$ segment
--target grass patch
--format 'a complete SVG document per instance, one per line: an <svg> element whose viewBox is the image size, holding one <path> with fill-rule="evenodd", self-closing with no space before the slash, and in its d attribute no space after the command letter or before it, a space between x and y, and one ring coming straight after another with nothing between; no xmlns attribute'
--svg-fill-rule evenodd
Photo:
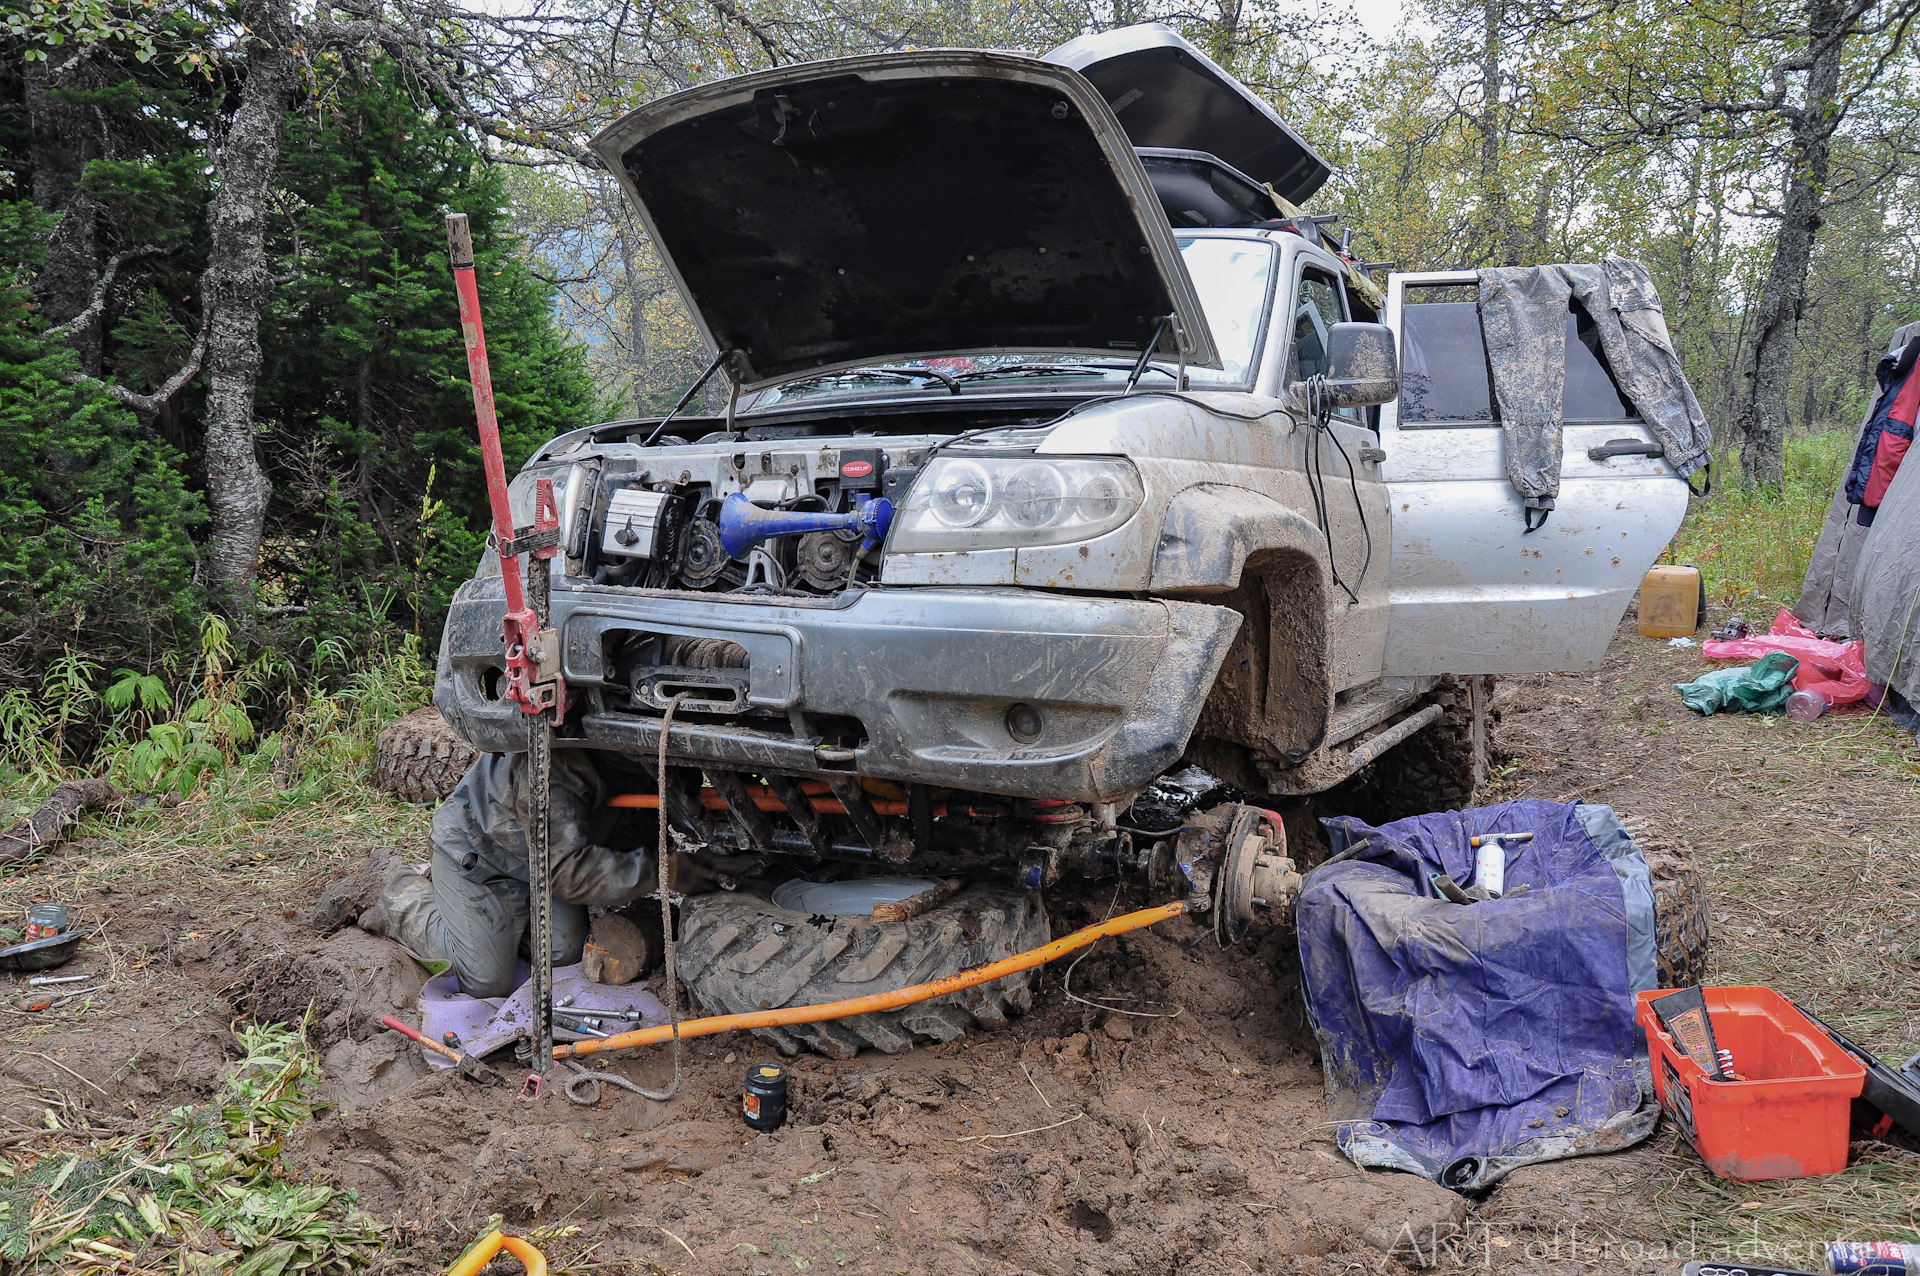
<svg viewBox="0 0 1920 1276"><path fill-rule="evenodd" d="M1696 564L1704 575L1710 601L1729 608L1759 610L1768 606L1786 606L1796 600L1835 489L1851 456L1855 438L1850 431L1834 430L1788 439L1785 448L1785 481L1778 490L1741 485L1737 457L1730 454L1715 466L1716 475L1724 474L1711 497L1694 505L1671 547L1670 562ZM1769 616L1748 616L1763 626L1772 620Z"/></svg>
<svg viewBox="0 0 1920 1276"><path fill-rule="evenodd" d="M1675 1171L1653 1195L1657 1206L1677 1234L1691 1238L1699 1254L1734 1256L1745 1261L1815 1271L1826 1270L1826 1243L1837 1240L1876 1240L1920 1242L1920 1154L1881 1143L1854 1144L1851 1164L1842 1173L1818 1178L1747 1183L1721 1179L1703 1171L1691 1149L1680 1143L1668 1157Z"/></svg>
<svg viewBox="0 0 1920 1276"><path fill-rule="evenodd" d="M174 1109L149 1130L102 1142L95 1130L84 1149L45 1152L29 1160L0 1164L0 1256L9 1270L101 1274L170 1268L184 1273L258 1276L363 1271L381 1252L386 1228L357 1209L352 1194L287 1177L279 1154L287 1133L311 1117L318 1065L299 1027L266 1023L235 1032L244 1056L227 1078L218 1102ZM50 1134L63 1129L49 1109Z"/></svg>

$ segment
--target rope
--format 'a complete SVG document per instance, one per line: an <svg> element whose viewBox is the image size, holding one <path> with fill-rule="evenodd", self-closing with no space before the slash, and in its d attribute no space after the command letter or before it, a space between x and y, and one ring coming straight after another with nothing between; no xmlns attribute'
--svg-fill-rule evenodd
<svg viewBox="0 0 1920 1276"><path fill-rule="evenodd" d="M1028 951L918 985L830 1003L797 1006L695 1019L674 1026L671 1035L674 1040L731 1031L822 1022L895 1009L952 994L1051 962L1107 936L1120 934L1172 918L1185 911L1185 902L1177 901L1114 917ZM559 1059L653 1044L670 1038L668 1028L662 1026L618 1034L612 1037L555 1045L554 1056Z"/></svg>
<svg viewBox="0 0 1920 1276"><path fill-rule="evenodd" d="M656 1093L620 1079L604 1078L647 1098L664 1102L676 1093L682 1082L683 1039L680 1032L677 971L677 943L674 935L669 888L669 841L666 793L668 743L670 727L679 704L690 693L682 692L671 698L663 716L658 750L656 781L660 796L656 855L658 890L662 918L666 1000L673 1041L673 1080L665 1091Z"/></svg>
<svg viewBox="0 0 1920 1276"><path fill-rule="evenodd" d="M599 1086L603 1083L627 1090L643 1097L660 1101L672 1095L672 1089L658 1095L623 1077L610 1073L598 1073L568 1059L563 1061L576 1075L564 1081L563 1090L569 1101L581 1106L592 1106L598 1103L601 1095ZM577 1086L588 1093L575 1093Z"/></svg>
<svg viewBox="0 0 1920 1276"><path fill-rule="evenodd" d="M683 1080L683 1042L677 992L677 944L674 936L669 889L668 855L669 851L666 792L666 773L669 730L677 707L688 693L675 694L667 705L662 722L657 760L658 834L656 853L658 891L661 906L667 1006L673 1044L673 1082L663 1091L652 1091L624 1078L608 1074L592 1073L568 1059L568 1065L577 1074L566 1081L563 1088L569 1102L588 1107L599 1102L601 1082L623 1088L650 1100L664 1102L674 1097ZM590 1098L576 1094L576 1087L591 1088Z"/></svg>

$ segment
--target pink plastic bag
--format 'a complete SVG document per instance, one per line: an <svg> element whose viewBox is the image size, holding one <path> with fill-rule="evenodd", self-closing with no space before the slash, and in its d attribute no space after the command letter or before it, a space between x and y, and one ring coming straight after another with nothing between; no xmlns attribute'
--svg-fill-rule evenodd
<svg viewBox="0 0 1920 1276"><path fill-rule="evenodd" d="M1801 662L1793 681L1796 690L1823 692L1833 706L1858 702L1866 697L1869 685L1864 670L1864 643L1858 640L1839 642L1820 639L1787 610L1780 610L1769 633L1732 641L1709 640L1703 644L1703 655L1710 660L1755 660L1773 650L1785 651Z"/></svg>

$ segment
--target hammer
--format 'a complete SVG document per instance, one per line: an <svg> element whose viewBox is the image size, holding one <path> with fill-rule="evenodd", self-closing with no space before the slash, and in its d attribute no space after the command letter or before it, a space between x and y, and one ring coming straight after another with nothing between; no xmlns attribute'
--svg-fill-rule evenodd
<svg viewBox="0 0 1920 1276"><path fill-rule="evenodd" d="M472 1055L431 1040L415 1029L389 1015L382 1018L382 1025L400 1033L426 1048L451 1060L464 1075L487 1084L504 1085L506 1080L500 1072Z"/></svg>

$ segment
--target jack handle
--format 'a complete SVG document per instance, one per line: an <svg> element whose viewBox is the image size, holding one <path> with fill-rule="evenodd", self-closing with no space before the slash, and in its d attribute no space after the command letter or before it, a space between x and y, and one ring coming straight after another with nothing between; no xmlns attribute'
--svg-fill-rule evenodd
<svg viewBox="0 0 1920 1276"><path fill-rule="evenodd" d="M564 715L568 695L560 673L557 634L542 628L543 617L529 604L520 562L522 552L537 560L551 560L559 546L559 516L551 479L541 478L536 482L536 516L532 528L514 528L475 273L475 260L468 215L450 212L446 220L451 263L457 294L493 528L492 541L499 555L506 609L502 630L506 664L505 695L530 715L553 710L556 719Z"/></svg>

